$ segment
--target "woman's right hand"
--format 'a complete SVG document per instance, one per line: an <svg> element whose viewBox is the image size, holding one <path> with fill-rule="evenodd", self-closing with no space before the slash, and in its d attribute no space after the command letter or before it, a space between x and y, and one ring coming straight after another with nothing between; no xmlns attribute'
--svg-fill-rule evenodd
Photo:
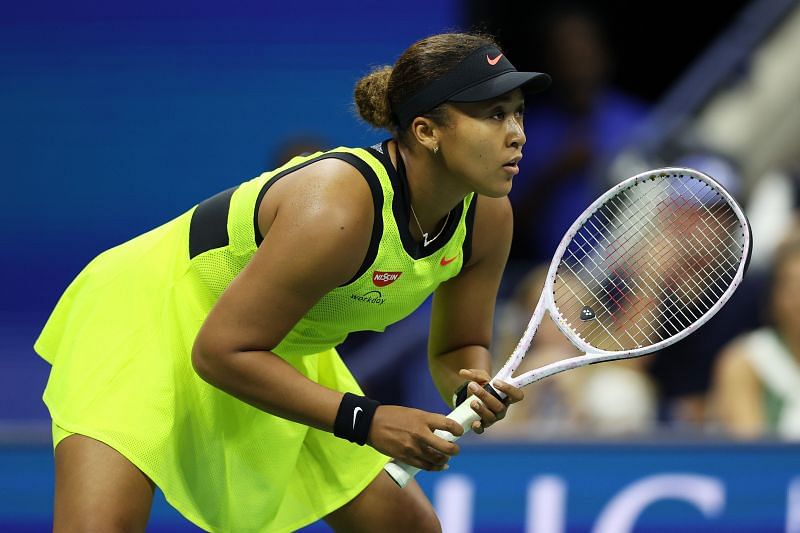
<svg viewBox="0 0 800 533"><path fill-rule="evenodd" d="M380 405L375 412L368 437L368 444L382 453L412 466L428 471L440 471L445 469L449 459L460 451L458 446L433 434L438 428L460 437L464 431L460 424L446 416L415 409L392 405Z"/></svg>

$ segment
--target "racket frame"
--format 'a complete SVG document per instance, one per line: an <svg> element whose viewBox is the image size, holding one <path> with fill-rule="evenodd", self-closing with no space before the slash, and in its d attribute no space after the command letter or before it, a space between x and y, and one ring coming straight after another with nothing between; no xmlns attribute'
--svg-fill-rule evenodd
<svg viewBox="0 0 800 533"><path fill-rule="evenodd" d="M639 357L666 347L686 337L712 318L728 300L740 283L748 267L752 250L751 244L752 234L749 222L740 206L725 188L709 176L693 169L681 167L666 167L640 173L621 182L596 199L569 228L559 244L550 265L542 293L524 334L504 365L491 381L498 379L519 387L530 384L560 372L594 363ZM553 286L562 257L572 240L588 219L612 197L616 196L622 190L635 186L641 182L662 178L670 174L688 175L710 185L721 195L734 212L744 231L742 257L733 280L715 304L698 319L678 333L656 343L629 350L613 351L602 350L592 346L578 337L571 329L567 320L557 310L553 296ZM561 360L514 377L512 376L528 351L546 310L559 329L584 355Z"/></svg>
<svg viewBox="0 0 800 533"><path fill-rule="evenodd" d="M640 357L668 346L682 339L696 330L714 316L728 300L741 282L750 260L752 232L748 221L740 206L725 188L709 176L693 169L678 167L665 167L640 173L621 182L608 190L583 211L567 231L558 246L549 267L544 287L530 320L522 337L504 365L491 381L500 380L517 387L522 387L563 371L601 362ZM743 234L742 258L731 283L715 303L699 318L680 332L658 342L629 350L609 351L596 348L581 339L570 327L567 320L557 310L553 295L553 287L563 255L575 236L589 218L603 205L622 190L635 186L640 183L665 177L670 174L687 175L708 184L718 192L732 209L742 226ZM585 355L572 357L549 364L512 378L527 352L546 311L559 329ZM464 434L471 430L472 423L480 419L471 406L474 401L480 402L476 395L471 395L446 416L456 421L464 428ZM403 487L421 470L394 460L385 465L385 470L399 486ZM433 433L451 443L459 438L444 430L437 430ZM506 396L502 392L492 387L502 399Z"/></svg>

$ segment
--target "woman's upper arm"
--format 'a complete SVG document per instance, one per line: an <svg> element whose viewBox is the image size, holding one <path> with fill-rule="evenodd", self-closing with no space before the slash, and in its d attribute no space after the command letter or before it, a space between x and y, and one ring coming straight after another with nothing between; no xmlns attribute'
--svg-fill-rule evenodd
<svg viewBox="0 0 800 533"><path fill-rule="evenodd" d="M262 229L266 228L263 241L252 259L226 289L210 312L195 342L195 356L208 357L253 350L268 350L274 348L315 303L330 290L348 281L361 265L370 241L374 211L371 193L364 179L355 168L339 160L328 159L306 167L276 183L265 196L263 202L269 202L267 221L260 210L259 219Z"/></svg>
<svg viewBox="0 0 800 533"><path fill-rule="evenodd" d="M472 254L469 262L458 275L440 286L434 295L431 324L430 353L435 354L445 353L466 345L480 345L489 348L492 336L494 310L498 291L510 248L513 225L511 207L507 198L490 198L481 196L477 201L472 240Z"/></svg>

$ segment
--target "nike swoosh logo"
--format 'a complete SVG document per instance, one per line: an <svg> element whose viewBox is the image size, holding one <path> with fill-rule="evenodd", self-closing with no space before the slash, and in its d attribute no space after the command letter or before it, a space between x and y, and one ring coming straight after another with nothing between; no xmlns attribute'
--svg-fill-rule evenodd
<svg viewBox="0 0 800 533"><path fill-rule="evenodd" d="M496 58L492 59L490 58L488 54L487 54L486 58L488 63L493 66L497 64L503 55L501 52Z"/></svg>
<svg viewBox="0 0 800 533"><path fill-rule="evenodd" d="M358 414L364 410L360 407L356 407L353 412L353 430L355 430Z"/></svg>
<svg viewBox="0 0 800 533"><path fill-rule="evenodd" d="M458 254L449 259L446 259L443 255L440 262L441 267L442 266L447 266L458 258Z"/></svg>

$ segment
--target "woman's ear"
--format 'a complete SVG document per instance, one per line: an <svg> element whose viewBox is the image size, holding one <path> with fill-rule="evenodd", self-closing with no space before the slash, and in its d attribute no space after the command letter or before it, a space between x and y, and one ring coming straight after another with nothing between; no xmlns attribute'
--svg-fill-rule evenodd
<svg viewBox="0 0 800 533"><path fill-rule="evenodd" d="M427 150L433 152L438 151L439 143L440 129L430 118L424 117L415 117L411 124L411 132L415 139Z"/></svg>

